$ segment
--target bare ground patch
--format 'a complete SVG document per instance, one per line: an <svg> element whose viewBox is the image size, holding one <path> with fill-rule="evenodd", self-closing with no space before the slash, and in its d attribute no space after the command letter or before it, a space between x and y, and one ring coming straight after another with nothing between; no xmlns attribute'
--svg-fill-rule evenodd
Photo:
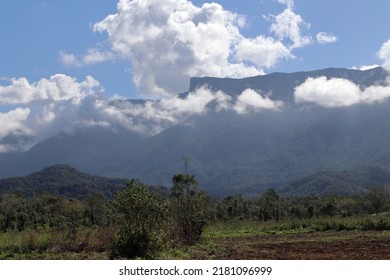
<svg viewBox="0 0 390 280"><path fill-rule="evenodd" d="M343 260L348 259L361 260L390 259L390 231L372 232L356 232L347 231L343 232L300 233L287 233L270 235L225 237L211 238L206 241L209 245L195 249L190 254L190 259L252 259L295 260L299 259L308 260Z"/></svg>

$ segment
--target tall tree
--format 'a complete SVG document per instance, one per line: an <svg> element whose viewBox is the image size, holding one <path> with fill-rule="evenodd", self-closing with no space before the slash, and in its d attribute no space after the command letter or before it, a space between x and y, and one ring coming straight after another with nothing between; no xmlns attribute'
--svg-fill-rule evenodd
<svg viewBox="0 0 390 280"><path fill-rule="evenodd" d="M171 209L171 213L176 225L179 237L187 244L192 244L199 240L206 224L207 219L209 215L207 203L207 198L204 192L199 187L194 175L182 174L177 174L172 178L173 185L172 190Z"/></svg>
<svg viewBox="0 0 390 280"><path fill-rule="evenodd" d="M279 196L274 188L269 188L266 192L261 195L257 203L258 205L258 218L264 221L270 220L272 219L279 220L280 216L280 201Z"/></svg>
<svg viewBox="0 0 390 280"><path fill-rule="evenodd" d="M390 194L389 190L384 187L374 187L376 188L371 188L368 193L366 198L369 205L369 211L372 213L378 214L387 210L388 207L387 207L390 200Z"/></svg>

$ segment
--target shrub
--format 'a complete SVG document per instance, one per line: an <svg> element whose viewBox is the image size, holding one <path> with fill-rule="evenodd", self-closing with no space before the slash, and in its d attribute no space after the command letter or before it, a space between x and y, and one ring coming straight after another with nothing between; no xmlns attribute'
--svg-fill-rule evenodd
<svg viewBox="0 0 390 280"><path fill-rule="evenodd" d="M142 186L136 181L132 179L128 184L126 189L118 193L113 204L114 211L118 218L119 230L112 244L110 254L111 258L145 258L150 259L156 257L163 244L165 232L164 225L166 216L165 206L162 201L161 197L154 193L151 193L146 187Z"/></svg>
<svg viewBox="0 0 390 280"><path fill-rule="evenodd" d="M127 228L122 228L118 233L111 246L110 251L110 258L114 259L121 258L126 258L133 259L138 258L151 259L155 259L162 248L162 242L155 233L151 232L144 231L137 229L135 230Z"/></svg>

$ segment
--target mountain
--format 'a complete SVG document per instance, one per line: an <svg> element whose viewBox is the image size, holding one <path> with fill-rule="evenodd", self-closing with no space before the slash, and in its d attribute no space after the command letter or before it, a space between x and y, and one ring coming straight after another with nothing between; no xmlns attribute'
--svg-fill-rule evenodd
<svg viewBox="0 0 390 280"><path fill-rule="evenodd" d="M144 139L141 135L125 130L112 130L104 128L92 128L88 129L82 129L68 133L62 133L43 141L32 147L29 151L22 153L0 154L0 177L23 176L42 169L48 166L59 164L67 164L85 172L101 175L106 175L105 168L107 161L120 159L126 151L138 148ZM121 177L129 178L130 174L123 174Z"/></svg>
<svg viewBox="0 0 390 280"><path fill-rule="evenodd" d="M367 167L356 170L348 170L336 172L322 172L292 181L279 189L279 192L283 194L295 196L304 196L317 195L321 196L328 195L342 195L361 194L367 192L370 188L388 186L390 185L390 169L386 169L378 167Z"/></svg>
<svg viewBox="0 0 390 280"><path fill-rule="evenodd" d="M74 168L68 165L52 165L29 175L21 177L13 177L0 180L0 192L18 192L28 197L32 197L41 193L49 193L64 196L70 198L84 199L89 196L96 193L101 193L108 199L112 199L117 192L125 188L127 179L99 177L81 172ZM149 188L164 195L168 195L169 190L165 188L157 186L150 186Z"/></svg>
<svg viewBox="0 0 390 280"><path fill-rule="evenodd" d="M283 188L290 182L316 174L325 178L329 172L340 172L344 170L361 170L368 166L379 166L385 169L390 167L390 104L386 102L371 104L363 104L339 108L326 108L313 104L295 104L294 99L294 89L310 77L342 78L350 80L363 89L373 85L384 85L388 75L381 67L365 71L332 68L308 72L286 73L278 73L241 79L224 79L208 77L191 79L189 92L179 95L183 98L195 89L206 86L216 91L220 90L235 98L248 88L261 92L272 99L285 102L281 110L265 110L243 114L238 114L232 111L217 111L210 109L207 114L193 115L183 122L152 136L141 136L136 133L117 129L115 132L105 128L87 129L70 133L63 133L39 143L25 153L0 154L0 177L18 176L25 175L53 164L69 164L82 171L103 176L139 179L147 184L162 184L170 187L172 175L184 172L183 156L190 157L188 172L196 175L201 187L216 196L224 196L237 193L259 193L271 186ZM305 184L292 185L288 188L290 193L303 193ZM313 188L322 194L321 189Z"/></svg>

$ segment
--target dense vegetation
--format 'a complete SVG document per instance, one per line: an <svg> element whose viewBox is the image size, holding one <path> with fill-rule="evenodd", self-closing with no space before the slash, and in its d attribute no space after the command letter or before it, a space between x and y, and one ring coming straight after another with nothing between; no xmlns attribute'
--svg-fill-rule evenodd
<svg viewBox="0 0 390 280"><path fill-rule="evenodd" d="M136 180L127 181L126 187L116 193L115 199L108 199L103 194L97 192L82 199L65 197L57 194L41 193L31 197L15 192L1 192L0 197L0 258L54 258L80 258L78 254L82 254L83 258L175 258L175 251L201 242L203 237L221 234L232 234L220 230L221 225L226 229L233 225L236 229L234 234L261 234L273 232L300 231L304 232L343 231L390 230L390 219L386 212L390 211L390 191L384 187L372 188L368 193L354 196L324 196L290 197L280 196L276 190L271 188L256 198L247 198L241 195L229 196L221 200L213 199L200 189L194 175L178 174L173 177L170 196L164 196L151 190Z"/></svg>
<svg viewBox="0 0 390 280"><path fill-rule="evenodd" d="M80 171L68 165L52 165L42 170L23 177L15 177L3 179L0 180L0 191L7 192L15 192L30 198L46 193L62 196L66 198L74 198L82 200L96 193L100 193L104 195L104 197L110 200L114 198L115 195L118 191L123 190L126 184L126 179L120 178L110 178L92 175ZM169 194L168 189L160 186L149 186L149 188L166 196Z"/></svg>

